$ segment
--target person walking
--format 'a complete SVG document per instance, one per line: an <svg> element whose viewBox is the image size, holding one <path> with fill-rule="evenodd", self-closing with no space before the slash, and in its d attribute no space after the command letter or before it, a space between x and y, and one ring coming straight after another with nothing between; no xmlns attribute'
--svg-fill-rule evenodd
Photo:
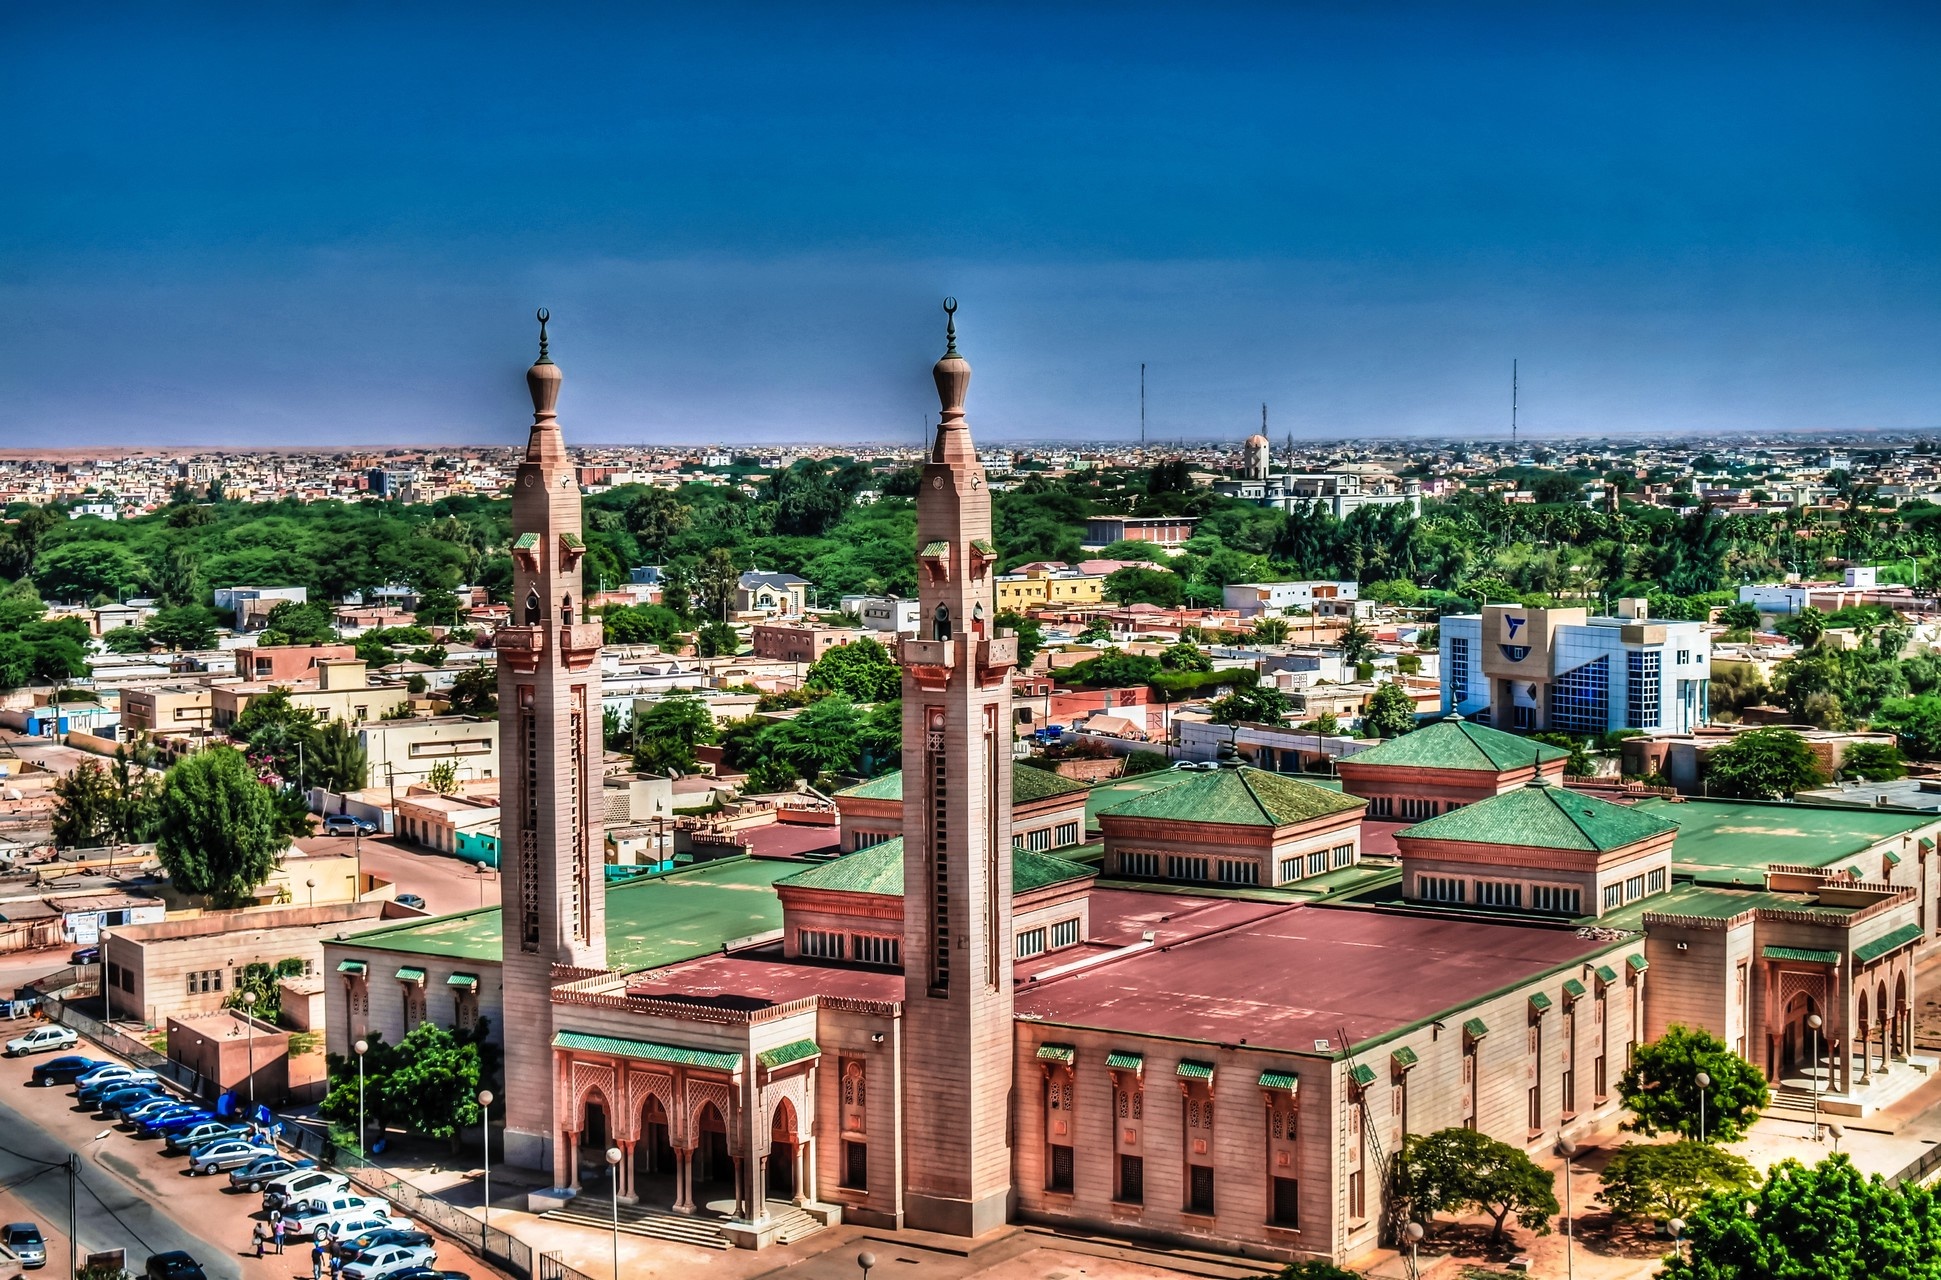
<svg viewBox="0 0 1941 1280"><path fill-rule="evenodd" d="M324 1254L324 1234L321 1228L313 1239L312 1259L313 1263L312 1280L321 1280L323 1270Z"/></svg>
<svg viewBox="0 0 1941 1280"><path fill-rule="evenodd" d="M329 1263L331 1280L340 1280L341 1271L343 1263L342 1253L335 1247L336 1243L333 1238L329 1252Z"/></svg>
<svg viewBox="0 0 1941 1280"><path fill-rule="evenodd" d="M252 1240L255 1258L263 1258L266 1233L266 1229L261 1221L255 1221L252 1226Z"/></svg>
<svg viewBox="0 0 1941 1280"><path fill-rule="evenodd" d="M271 1231L274 1254L283 1255L286 1230L286 1225L280 1213L272 1216Z"/></svg>

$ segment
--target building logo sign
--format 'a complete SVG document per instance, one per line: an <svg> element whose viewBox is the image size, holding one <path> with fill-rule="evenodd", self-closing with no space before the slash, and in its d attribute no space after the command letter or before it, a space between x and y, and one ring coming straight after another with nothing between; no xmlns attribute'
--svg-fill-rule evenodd
<svg viewBox="0 0 1941 1280"><path fill-rule="evenodd" d="M1522 618L1511 616L1505 616L1504 620L1510 639L1515 640L1519 631L1525 624L1527 620Z"/></svg>
<svg viewBox="0 0 1941 1280"><path fill-rule="evenodd" d="M1499 648L1506 660L1512 663L1520 663L1531 653L1531 646L1523 645L1500 644Z"/></svg>

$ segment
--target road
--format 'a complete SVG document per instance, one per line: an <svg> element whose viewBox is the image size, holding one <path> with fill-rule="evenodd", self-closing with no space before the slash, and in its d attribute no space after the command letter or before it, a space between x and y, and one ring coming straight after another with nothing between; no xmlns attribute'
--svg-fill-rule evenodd
<svg viewBox="0 0 1941 1280"><path fill-rule="evenodd" d="M495 869L477 870L474 865L456 858L430 852L391 837L363 837L360 842L363 871L394 882L399 893L415 893L423 897L431 914L444 914L496 904L498 895L498 874ZM297 841L298 848L308 852L342 854L353 837L315 836Z"/></svg>

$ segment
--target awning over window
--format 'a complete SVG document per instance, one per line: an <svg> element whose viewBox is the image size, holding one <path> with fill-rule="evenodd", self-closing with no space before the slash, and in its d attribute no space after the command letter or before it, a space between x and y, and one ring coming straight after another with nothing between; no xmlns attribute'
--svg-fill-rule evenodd
<svg viewBox="0 0 1941 1280"><path fill-rule="evenodd" d="M1374 1083L1378 1077L1374 1069L1364 1064L1357 1064L1351 1069L1350 1076L1351 1081L1357 1086L1366 1087Z"/></svg>
<svg viewBox="0 0 1941 1280"><path fill-rule="evenodd" d="M552 1038L552 1045L556 1048L733 1072L741 1068L744 1058L739 1054L667 1045L628 1038L559 1030Z"/></svg>
<svg viewBox="0 0 1941 1280"><path fill-rule="evenodd" d="M1595 974L1598 981L1606 985L1616 984L1618 977L1617 972L1611 966L1606 965L1597 967Z"/></svg>
<svg viewBox="0 0 1941 1280"><path fill-rule="evenodd" d="M1854 949L1854 956L1857 962L1867 963L1920 940L1923 935L1922 926L1917 923L1910 923Z"/></svg>
<svg viewBox="0 0 1941 1280"><path fill-rule="evenodd" d="M446 981L449 987L475 992L479 985L479 979L477 975L466 973L452 973Z"/></svg>
<svg viewBox="0 0 1941 1280"><path fill-rule="evenodd" d="M1832 965L1838 965L1842 957L1840 951L1830 950L1768 945L1762 948L1762 958L1773 960Z"/></svg>
<svg viewBox="0 0 1941 1280"><path fill-rule="evenodd" d="M1394 1051L1391 1057L1391 1068L1398 1073L1403 1072L1419 1063L1419 1059L1414 1050L1406 1046L1402 1046Z"/></svg>
<svg viewBox="0 0 1941 1280"><path fill-rule="evenodd" d="M1633 972L1641 974L1647 971L1649 967L1649 961L1641 954L1634 954L1627 957L1626 964Z"/></svg>
<svg viewBox="0 0 1941 1280"><path fill-rule="evenodd" d="M758 1052L756 1056L759 1064L765 1069L772 1070L820 1055L819 1046L811 1039L800 1039L778 1047Z"/></svg>
<svg viewBox="0 0 1941 1280"><path fill-rule="evenodd" d="M396 972L396 979L401 982L422 985L427 977L424 968L409 966L402 966Z"/></svg>
<svg viewBox="0 0 1941 1280"><path fill-rule="evenodd" d="M1143 1055L1128 1051L1113 1050L1108 1052L1106 1063L1108 1069L1130 1071L1143 1074Z"/></svg>
<svg viewBox="0 0 1941 1280"><path fill-rule="evenodd" d="M1259 1087L1272 1091L1285 1092L1291 1095L1298 1094L1299 1079L1297 1073L1271 1070L1262 1071L1258 1081Z"/></svg>
<svg viewBox="0 0 1941 1280"><path fill-rule="evenodd" d="M338 972L360 977L366 976L368 972L368 965L366 961L353 959L341 960L337 968Z"/></svg>
<svg viewBox="0 0 1941 1280"><path fill-rule="evenodd" d="M1579 981L1573 978L1565 981L1562 988L1565 995L1574 1000L1582 998L1587 995L1587 988Z"/></svg>
<svg viewBox="0 0 1941 1280"><path fill-rule="evenodd" d="M1532 1012L1539 1014L1546 1012L1553 1007L1553 1003L1545 993L1539 991L1531 994L1529 998L1529 1005Z"/></svg>
<svg viewBox="0 0 1941 1280"><path fill-rule="evenodd" d="M1074 1046L1063 1044L1043 1044L1038 1047L1036 1057L1040 1060L1057 1062L1066 1065L1075 1063L1076 1052Z"/></svg>
<svg viewBox="0 0 1941 1280"><path fill-rule="evenodd" d="M1205 1081L1209 1083L1213 1080L1215 1068L1213 1064L1191 1060L1182 1060L1177 1064L1176 1075L1181 1078Z"/></svg>
<svg viewBox="0 0 1941 1280"><path fill-rule="evenodd" d="M1481 1039L1489 1033L1486 1023L1480 1018L1473 1018L1466 1021L1463 1025L1464 1033L1472 1039Z"/></svg>

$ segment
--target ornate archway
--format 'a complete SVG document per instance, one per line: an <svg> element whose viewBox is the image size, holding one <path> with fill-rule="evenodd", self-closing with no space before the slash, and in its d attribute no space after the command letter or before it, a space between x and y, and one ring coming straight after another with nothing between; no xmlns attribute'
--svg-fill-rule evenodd
<svg viewBox="0 0 1941 1280"><path fill-rule="evenodd" d="M800 1183L798 1160L801 1145L795 1108L785 1097L776 1106L772 1114L765 1190L769 1197L781 1199L795 1198Z"/></svg>

